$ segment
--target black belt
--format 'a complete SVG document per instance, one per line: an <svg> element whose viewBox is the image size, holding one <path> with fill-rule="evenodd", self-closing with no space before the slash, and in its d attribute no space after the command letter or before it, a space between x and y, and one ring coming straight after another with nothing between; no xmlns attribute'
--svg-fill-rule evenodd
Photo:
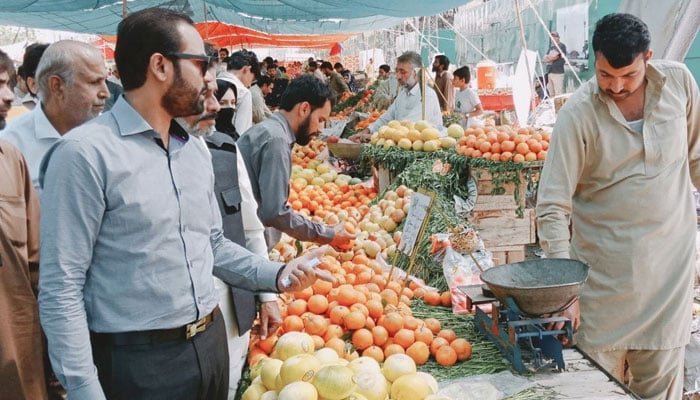
<svg viewBox="0 0 700 400"><path fill-rule="evenodd" d="M208 329L219 312L218 304L211 313L198 320L181 327L169 329L165 329L111 333L101 333L91 332L93 338L99 340L109 340L112 345L122 345L143 344L172 341L189 340Z"/></svg>

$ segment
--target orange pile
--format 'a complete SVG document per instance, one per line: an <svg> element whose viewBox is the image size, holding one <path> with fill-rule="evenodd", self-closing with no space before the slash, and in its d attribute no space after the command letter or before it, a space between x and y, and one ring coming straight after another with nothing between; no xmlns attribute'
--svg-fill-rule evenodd
<svg viewBox="0 0 700 400"><path fill-rule="evenodd" d="M381 110L383 111L373 111L369 117L360 121L356 124L355 129L360 130L367 128L372 123L376 121L386 110Z"/></svg>
<svg viewBox="0 0 700 400"><path fill-rule="evenodd" d="M391 232L405 216L410 202L411 190L403 186L394 191L388 191L379 203L370 207L368 203L377 195L375 191L362 185L342 186L329 183L322 186L308 185L302 188L291 186L289 203L295 208L310 215L312 219L330 224L345 221L347 230L357 233L354 247L341 251L328 248L318 268L331 272L336 279L336 284L319 281L302 291L280 296L279 303L283 321L280 331L264 340L252 337L248 363L254 364L259 358L269 355L279 335L291 331L303 331L312 335L316 348L327 347L336 351L341 357L350 360L361 355L371 357L381 362L391 354L406 353L419 365L424 364L431 355L442 365L452 365L471 356L471 345L464 339L458 339L452 330L441 329L440 321L430 318L423 320L413 317L410 305L413 297L437 298L440 305L449 300L449 292L447 297L424 290L419 279L412 279L407 288L397 281L388 279L389 271L374 257L396 247L400 240L400 232ZM284 256L291 259L295 252L290 243L282 243ZM300 149L305 159L312 150Z"/></svg>
<svg viewBox="0 0 700 400"><path fill-rule="evenodd" d="M500 126L496 127L488 126L484 128L468 128L465 132L465 136L459 139L456 150L458 154L474 158L483 158L495 161L508 162L506 161L520 162L541 160L545 159L549 147L550 133L542 131L536 131L532 128L521 128L516 131L509 126Z"/></svg>

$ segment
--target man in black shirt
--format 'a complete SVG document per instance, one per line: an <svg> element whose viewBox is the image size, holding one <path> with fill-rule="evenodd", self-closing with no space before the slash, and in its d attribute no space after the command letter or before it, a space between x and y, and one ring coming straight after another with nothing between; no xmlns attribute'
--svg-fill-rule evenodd
<svg viewBox="0 0 700 400"><path fill-rule="evenodd" d="M564 73L565 57L567 53L566 46L560 42L560 38L558 32L552 32L551 35L555 43L549 49L547 54L543 59L544 62L549 64L547 67L547 88L550 98L564 93Z"/></svg>

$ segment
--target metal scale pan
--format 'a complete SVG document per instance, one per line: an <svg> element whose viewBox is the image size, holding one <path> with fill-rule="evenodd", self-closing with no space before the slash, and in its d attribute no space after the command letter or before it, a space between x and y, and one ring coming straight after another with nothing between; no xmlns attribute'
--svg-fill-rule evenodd
<svg viewBox="0 0 700 400"><path fill-rule="evenodd" d="M505 305L508 297L512 298L521 312L529 316L539 316L558 312L564 310L577 299L587 278L589 267L580 261L568 259L548 259L544 258L503 265L488 269L481 274L481 280L486 283L496 297Z"/></svg>

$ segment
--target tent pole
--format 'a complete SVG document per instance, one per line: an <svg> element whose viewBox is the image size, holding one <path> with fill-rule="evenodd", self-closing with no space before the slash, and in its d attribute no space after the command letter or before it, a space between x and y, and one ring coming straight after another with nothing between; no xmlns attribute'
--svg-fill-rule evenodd
<svg viewBox="0 0 700 400"><path fill-rule="evenodd" d="M422 111L422 120L426 120L426 97L425 93L426 87L426 80L425 78L426 74L426 70L425 66L421 66L421 74L420 81L421 89Z"/></svg>
<svg viewBox="0 0 700 400"><path fill-rule="evenodd" d="M516 12L518 17L518 21L520 30L520 37L526 68L528 75L529 83L528 87L532 90L533 82L533 76L529 66L529 62L527 52L527 45L524 32L524 27L522 19L522 11L520 7L520 0L515 0ZM534 92L530 89L530 103L531 109L535 108ZM518 121L522 128L528 121Z"/></svg>
<svg viewBox="0 0 700 400"><path fill-rule="evenodd" d="M123 19L127 17L127 0L122 0L122 17Z"/></svg>

